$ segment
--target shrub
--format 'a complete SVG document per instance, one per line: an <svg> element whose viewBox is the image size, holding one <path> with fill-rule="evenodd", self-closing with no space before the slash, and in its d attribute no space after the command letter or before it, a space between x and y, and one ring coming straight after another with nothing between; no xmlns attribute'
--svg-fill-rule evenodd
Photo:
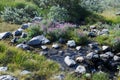
<svg viewBox="0 0 120 80"><path fill-rule="evenodd" d="M22 24L23 22L27 22L31 20L33 17L37 15L37 13L35 9L36 8L34 8L31 6L26 6L23 8L18 8L6 7L4 11L0 12L3 14L1 16L4 21L18 24Z"/></svg>
<svg viewBox="0 0 120 80"><path fill-rule="evenodd" d="M116 38L115 38L113 43L113 47L115 51L120 52L120 37Z"/></svg>
<svg viewBox="0 0 120 80"><path fill-rule="evenodd" d="M47 14L48 18L59 22L64 21L69 21L69 16L67 10L65 8L58 6L52 6L50 9L49 13Z"/></svg>
<svg viewBox="0 0 120 80"><path fill-rule="evenodd" d="M95 73L92 78L92 80L109 80L109 75L107 73L101 72L97 72L99 73Z"/></svg>

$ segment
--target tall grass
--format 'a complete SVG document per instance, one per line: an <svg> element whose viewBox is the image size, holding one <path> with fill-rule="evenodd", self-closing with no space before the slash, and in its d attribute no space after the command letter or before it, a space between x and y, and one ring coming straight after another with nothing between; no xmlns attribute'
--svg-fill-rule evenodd
<svg viewBox="0 0 120 80"><path fill-rule="evenodd" d="M39 54L35 54L28 52L26 52L20 49L18 49L14 47L8 46L10 45L3 43L5 42L0 42L0 52L1 50L0 57L0 65L3 66L8 66L8 72L12 72L15 76L19 78L21 78L21 76L19 76L15 75L16 73L16 71L28 70L31 71L34 76L29 77L31 78L36 76L41 77L48 78L53 74L57 72L58 72L59 66L58 64L53 61L49 60L51 61L47 60L44 56L37 55ZM26 80L25 78L24 80ZM8 47L5 47L6 46Z"/></svg>

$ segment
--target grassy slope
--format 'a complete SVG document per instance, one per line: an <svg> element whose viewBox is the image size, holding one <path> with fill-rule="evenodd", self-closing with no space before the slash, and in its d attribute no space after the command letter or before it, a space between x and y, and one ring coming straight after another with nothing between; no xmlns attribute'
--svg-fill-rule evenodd
<svg viewBox="0 0 120 80"><path fill-rule="evenodd" d="M5 44L5 43L1 41L0 44L0 66L8 66L8 71L6 72L0 73L1 74L10 74L14 76L20 78L18 79L23 80L21 79L25 80L27 76L28 77L31 79L29 80L32 80L33 77L35 79L36 76L40 78L48 78L48 80L50 76L55 73L58 72L59 66L58 64L52 61L48 60L45 57L41 56L37 55L39 54L35 54L28 52L26 52L20 49L16 49L15 47L12 47L7 44ZM32 72L34 72L29 76L29 75L22 77L24 76L20 76L19 72L23 70L28 70Z"/></svg>

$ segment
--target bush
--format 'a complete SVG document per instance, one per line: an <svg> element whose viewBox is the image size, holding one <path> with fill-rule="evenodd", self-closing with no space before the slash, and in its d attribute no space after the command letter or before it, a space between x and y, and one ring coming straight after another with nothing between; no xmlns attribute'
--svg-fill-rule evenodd
<svg viewBox="0 0 120 80"><path fill-rule="evenodd" d="M120 52L120 37L114 39L113 47L115 51Z"/></svg>
<svg viewBox="0 0 120 80"><path fill-rule="evenodd" d="M48 18L59 22L64 21L69 21L69 16L67 10L64 8L59 7L61 6L52 6L50 9L49 13L47 14Z"/></svg>
<svg viewBox="0 0 120 80"><path fill-rule="evenodd" d="M1 12L3 14L1 16L4 21L18 24L22 24L22 23L30 21L33 17L37 15L37 13L36 9L31 6L26 6L23 8L18 8L6 7L5 10Z"/></svg>

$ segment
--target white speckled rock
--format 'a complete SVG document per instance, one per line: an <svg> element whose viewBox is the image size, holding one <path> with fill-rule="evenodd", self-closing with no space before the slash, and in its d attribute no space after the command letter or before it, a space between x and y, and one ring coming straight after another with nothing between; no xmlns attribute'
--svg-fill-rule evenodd
<svg viewBox="0 0 120 80"><path fill-rule="evenodd" d="M68 56L67 55L64 59L64 61L68 66L72 66L76 64L76 62Z"/></svg>

